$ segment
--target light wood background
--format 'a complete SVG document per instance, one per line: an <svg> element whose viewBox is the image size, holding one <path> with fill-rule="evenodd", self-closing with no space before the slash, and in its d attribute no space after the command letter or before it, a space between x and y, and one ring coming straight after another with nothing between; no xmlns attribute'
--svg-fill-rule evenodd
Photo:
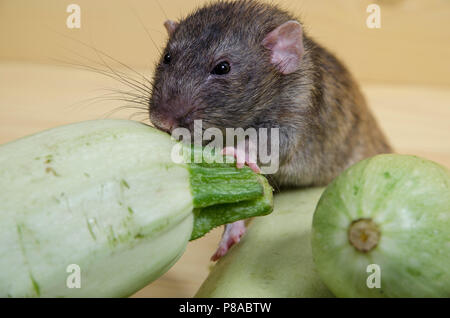
<svg viewBox="0 0 450 318"><path fill-rule="evenodd" d="M94 99L102 95L110 88L123 89L119 83L96 73L69 67L68 62L94 66L101 62L92 46L148 76L166 38L162 24L166 17L177 19L187 14L206 1L194 0L136 0L132 1L118 0L0 0L0 144L41 130L72 122L105 117L126 118L134 114L134 120L148 120L145 111L135 115L135 110L127 109L108 114L124 104L120 102ZM450 167L450 0L386 0L382 1L348 0L284 0L275 2L299 15L306 26L308 32L342 59L360 82L371 107L387 135L398 152L420 155ZM139 297L191 297L208 273L209 259L220 237L221 230L217 229L205 237L190 244L180 261L164 276L135 295ZM71 3L79 4L82 11L82 26L78 31L66 28L66 6ZM368 29L365 22L368 15L366 8L369 3L378 3L381 8L381 29ZM117 62L106 59L114 68L121 69ZM124 69L131 76L137 76L132 71Z"/></svg>

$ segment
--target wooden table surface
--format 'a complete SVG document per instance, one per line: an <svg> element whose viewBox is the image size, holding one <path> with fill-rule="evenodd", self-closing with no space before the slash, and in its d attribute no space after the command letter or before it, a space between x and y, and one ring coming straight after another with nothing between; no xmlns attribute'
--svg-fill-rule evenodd
<svg viewBox="0 0 450 318"><path fill-rule="evenodd" d="M60 125L85 120L103 118L111 111L122 105L119 101L92 101L91 98L100 96L105 87L117 87L117 83L97 74L61 67L37 64L7 62L0 64L0 143L4 143L35 132ZM408 85L384 85L380 83L362 83L363 90L373 111L397 152L419 155L450 167L450 91L449 87ZM134 295L136 297L191 297L208 274L209 260L221 235L221 229L216 229L203 238L189 244L186 252L175 266L161 278ZM109 116L113 118L128 118L135 110L126 109ZM135 120L147 120L145 112L135 115Z"/></svg>

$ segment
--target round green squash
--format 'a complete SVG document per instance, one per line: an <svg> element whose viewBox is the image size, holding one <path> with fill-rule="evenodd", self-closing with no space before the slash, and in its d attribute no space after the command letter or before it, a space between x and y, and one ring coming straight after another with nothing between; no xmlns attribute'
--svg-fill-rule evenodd
<svg viewBox="0 0 450 318"><path fill-rule="evenodd" d="M325 284L337 297L450 297L450 173L448 169L433 162L413 156L391 154L376 156L362 161L349 168L329 185L321 197L315 211L313 219L312 244L313 257L318 271Z"/></svg>

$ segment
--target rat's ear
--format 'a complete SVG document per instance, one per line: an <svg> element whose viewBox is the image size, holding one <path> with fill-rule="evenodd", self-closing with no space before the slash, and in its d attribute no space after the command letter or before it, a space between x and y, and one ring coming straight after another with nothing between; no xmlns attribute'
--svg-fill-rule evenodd
<svg viewBox="0 0 450 318"><path fill-rule="evenodd" d="M268 33L262 42L263 46L271 51L271 63L275 65L281 73L286 74L292 73L299 69L301 58L304 54L303 37L303 33L302 28L299 22L291 20L282 24L272 31Z"/></svg>
<svg viewBox="0 0 450 318"><path fill-rule="evenodd" d="M177 27L178 27L179 23L171 20L166 20L164 23L164 27L165 27L170 37L173 34Z"/></svg>

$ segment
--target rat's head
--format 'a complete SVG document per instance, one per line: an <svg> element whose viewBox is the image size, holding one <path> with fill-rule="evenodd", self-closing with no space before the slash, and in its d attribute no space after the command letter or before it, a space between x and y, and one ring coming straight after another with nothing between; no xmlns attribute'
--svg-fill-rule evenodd
<svg viewBox="0 0 450 318"><path fill-rule="evenodd" d="M302 30L301 25L286 13L273 6L252 1L223 2L222 1L200 9L179 22L166 21L165 26L169 35L169 40L157 65L154 78L154 88L150 103L150 120L157 127L170 133L176 127L185 127L192 130L194 120L202 120L203 128L216 127L221 129L241 127L245 128L257 126L263 118L254 114L267 113L267 109L273 106L283 83L282 79L299 69L301 58L304 52Z"/></svg>

